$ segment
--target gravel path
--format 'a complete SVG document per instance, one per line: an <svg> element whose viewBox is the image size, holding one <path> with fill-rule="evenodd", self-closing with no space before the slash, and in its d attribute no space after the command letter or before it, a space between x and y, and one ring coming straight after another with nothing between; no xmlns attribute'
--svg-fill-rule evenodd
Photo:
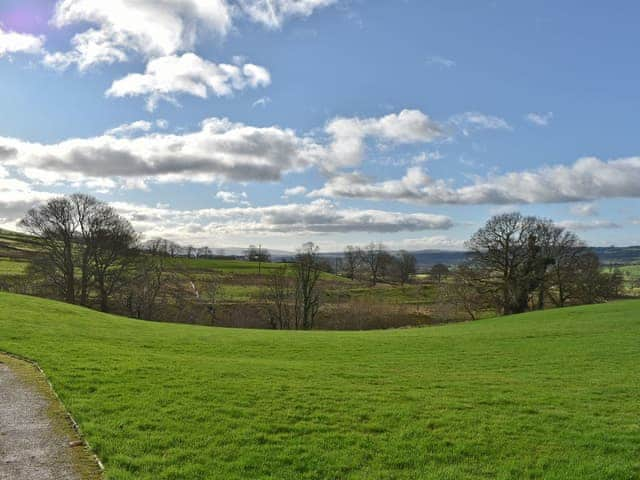
<svg viewBox="0 0 640 480"><path fill-rule="evenodd" d="M61 429L56 427L50 417L52 399L40 392L37 386L26 383L22 377L17 375L6 364L0 363L0 480L82 480L75 467L73 448L68 447L70 439Z"/></svg>

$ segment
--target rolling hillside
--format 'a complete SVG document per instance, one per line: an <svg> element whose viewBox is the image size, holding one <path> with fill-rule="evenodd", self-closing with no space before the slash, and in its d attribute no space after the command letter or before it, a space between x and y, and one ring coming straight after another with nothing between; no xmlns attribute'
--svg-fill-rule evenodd
<svg viewBox="0 0 640 480"><path fill-rule="evenodd" d="M432 328L363 332L301 332L222 329L136 321L37 298L0 294L0 349L38 361L106 465L107 479L459 479L506 478L583 479L640 479L640 301L630 301L552 311Z"/></svg>

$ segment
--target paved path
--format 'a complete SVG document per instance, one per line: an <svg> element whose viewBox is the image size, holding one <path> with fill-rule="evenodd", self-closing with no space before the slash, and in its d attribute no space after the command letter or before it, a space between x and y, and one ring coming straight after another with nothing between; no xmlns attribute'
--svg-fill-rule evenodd
<svg viewBox="0 0 640 480"><path fill-rule="evenodd" d="M5 364L0 363L0 480L82 480L74 466L73 452L69 445L69 438L57 428L54 427L48 413L52 400L38 390L37 386L27 384Z"/></svg>

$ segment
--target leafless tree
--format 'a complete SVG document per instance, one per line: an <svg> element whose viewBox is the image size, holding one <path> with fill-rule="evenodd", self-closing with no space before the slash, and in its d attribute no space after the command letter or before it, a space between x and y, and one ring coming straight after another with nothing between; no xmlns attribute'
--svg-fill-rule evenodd
<svg viewBox="0 0 640 480"><path fill-rule="evenodd" d="M444 277L448 276L450 274L450 270L448 266L440 263L432 266L429 271L431 277L437 284L441 284Z"/></svg>
<svg viewBox="0 0 640 480"><path fill-rule="evenodd" d="M367 267L369 274L370 284L373 286L377 285L378 281L383 275L390 261L391 257L382 244L370 243L362 252L362 260Z"/></svg>
<svg viewBox="0 0 640 480"><path fill-rule="evenodd" d="M345 248L343 256L343 267L347 278L354 280L357 272L360 266L361 261L362 257L362 253L360 249L356 247L350 245Z"/></svg>
<svg viewBox="0 0 640 480"><path fill-rule="evenodd" d="M490 291L483 290L483 283L481 280L485 272L479 271L471 265L464 264L457 267L451 274L450 281L439 284L439 295L437 307L440 315L445 317L445 320L457 320L463 317L472 320L476 320L482 311L491 308L493 301Z"/></svg>
<svg viewBox="0 0 640 480"><path fill-rule="evenodd" d="M312 329L319 310L320 304L320 296L317 284L321 274L321 261L318 247L311 243L305 243L296 256L294 264L296 277L295 294L295 329Z"/></svg>
<svg viewBox="0 0 640 480"><path fill-rule="evenodd" d="M78 227L78 222L70 199L61 197L52 199L42 206L29 210L21 222L21 226L33 235L39 238L45 255L43 259L36 263L42 270L43 275L55 286L63 299L70 303L75 303L75 267L74 256L75 240Z"/></svg>
<svg viewBox="0 0 640 480"><path fill-rule="evenodd" d="M270 281L267 294L267 298L270 304L268 311L269 324L275 329L288 329L292 328L293 311L292 310L292 296L291 280L288 274L288 267L285 265L274 270L270 277Z"/></svg>
<svg viewBox="0 0 640 480"><path fill-rule="evenodd" d="M145 253L138 256L132 275L128 279L126 302L130 315L142 319L153 319L157 302L160 294L166 282L166 251L162 240L157 240L148 244Z"/></svg>
<svg viewBox="0 0 640 480"><path fill-rule="evenodd" d="M126 274L134 265L137 254L135 246L138 236L130 223L118 215L111 207L102 206L99 216L96 220L96 225L92 229L92 271L97 287L100 309L106 312L109 308L109 301L115 290L124 286Z"/></svg>
<svg viewBox="0 0 640 480"><path fill-rule="evenodd" d="M471 252L474 263L480 268L491 274L483 280L487 286L491 286L500 297L499 310L505 315L524 312L527 308L530 290L528 283L528 275L533 262L536 248L533 235L537 220L533 217L525 217L518 213L512 213L494 216L487 222L485 226L476 232L467 245Z"/></svg>
<svg viewBox="0 0 640 480"><path fill-rule="evenodd" d="M403 285L410 281L411 277L416 274L416 268L417 262L416 257L412 254L402 249L395 258L395 262L397 266L398 273L398 277L402 286Z"/></svg>
<svg viewBox="0 0 640 480"><path fill-rule="evenodd" d="M218 307L224 295L224 289L222 279L216 275L212 275L201 281L204 283L203 291L211 326L214 325L217 319Z"/></svg>

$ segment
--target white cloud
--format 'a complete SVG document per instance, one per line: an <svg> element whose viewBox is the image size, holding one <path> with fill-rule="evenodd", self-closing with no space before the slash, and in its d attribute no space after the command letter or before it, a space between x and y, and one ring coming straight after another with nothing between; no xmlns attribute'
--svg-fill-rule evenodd
<svg viewBox="0 0 640 480"><path fill-rule="evenodd" d="M465 113L455 115L450 118L450 122L455 128L460 130L464 136L468 136L473 132L479 130L512 130L512 127L508 124L506 120L496 116L488 115L478 112L463 112Z"/></svg>
<svg viewBox="0 0 640 480"><path fill-rule="evenodd" d="M288 18L310 16L315 10L337 3L338 0L58 0L52 22L58 28L80 26L81 30L72 37L70 51L48 53L43 60L45 64L58 69L66 69L73 65L83 71L101 64L109 64L128 61L133 54L148 59L164 56L170 56L194 50L203 33L222 37L232 30L235 18L245 18L273 29L280 28Z"/></svg>
<svg viewBox="0 0 640 480"><path fill-rule="evenodd" d="M276 181L287 172L300 171L322 162L326 155L325 148L310 138L298 136L293 130L276 127L259 128L231 122L225 119L210 118L204 121L198 131L182 134L152 133L134 137L118 137L107 135L97 137L72 139L52 144L31 143L11 138L0 137L0 164L15 168L32 180L47 184L102 178L114 178L122 185L144 187L147 181L170 182L210 182L223 180L244 181Z"/></svg>
<svg viewBox="0 0 640 480"><path fill-rule="evenodd" d="M298 196L306 194L307 190L307 188L303 186L298 186L294 187L285 189L283 197L286 198L292 196Z"/></svg>
<svg viewBox="0 0 640 480"><path fill-rule="evenodd" d="M307 204L274 205L259 207L237 207L188 210L176 210L117 202L112 204L141 231L148 237L162 236L185 242L204 243L214 238L246 238L252 235L271 235L288 236L316 234L367 232L381 234L408 231L447 230L453 226L451 219L445 216L420 213L403 213L374 210L340 209L335 203L325 200L317 200Z"/></svg>
<svg viewBox="0 0 640 480"><path fill-rule="evenodd" d="M237 0L245 15L251 20L257 23L260 23L271 29L277 29L281 28L284 22L291 17L308 17L317 9L324 8L336 4L338 0Z"/></svg>
<svg viewBox="0 0 640 480"><path fill-rule="evenodd" d="M397 144L420 143L432 142L445 136L445 132L440 124L434 121L421 111L417 110L404 110L397 114L391 114L378 118L336 118L327 124L326 131L334 138L331 147L331 161L325 166L331 170L336 168L353 167L360 164L364 155L365 139L371 136L381 141Z"/></svg>
<svg viewBox="0 0 640 480"><path fill-rule="evenodd" d="M585 231L607 229L619 229L623 227L619 224L611 221L601 220L595 220L590 222L574 221L563 221L557 222L558 225L568 230L573 231Z"/></svg>
<svg viewBox="0 0 640 480"><path fill-rule="evenodd" d="M45 57L45 64L58 68L66 68L73 64L77 65L80 70L85 70L96 65L127 61L132 51L146 58L172 55L178 52L193 49L200 31L208 31L223 36L231 27L231 14L229 6L225 0L58 0L52 24L60 28L75 25L90 25L87 29L76 34L72 40L72 49L67 52L56 52Z"/></svg>
<svg viewBox="0 0 640 480"><path fill-rule="evenodd" d="M151 122L141 120L121 125L117 127L110 129L105 132L106 135L118 136L123 135L128 135L139 132L148 132L152 130L153 126Z"/></svg>
<svg viewBox="0 0 640 480"><path fill-rule="evenodd" d="M161 99L175 102L176 94L187 94L206 99L210 92L218 96L229 96L236 90L269 86L271 81L270 74L265 68L251 64L247 64L240 66L228 64L217 64L207 61L192 53L188 53L181 56L169 56L157 58L150 61L147 66L144 74L130 74L123 78L115 81L105 94L110 97L121 97L142 96L147 97L147 108L153 111Z"/></svg>
<svg viewBox="0 0 640 480"><path fill-rule="evenodd" d="M456 251L465 250L465 240L456 239L445 236L438 235L436 236L432 236L417 238L408 238L397 241L386 242L387 246L395 250L402 249L414 251L419 250L454 250Z"/></svg>
<svg viewBox="0 0 640 480"><path fill-rule="evenodd" d="M337 175L330 179L322 189L311 192L312 196L359 198L378 200L393 200L425 204L495 204L500 205L542 203L560 203L586 201L605 198L640 198L640 156L607 161L589 157L580 159L571 165L556 165L531 171L511 172L500 176L476 177L472 185L457 187L442 179L434 179L418 167L409 168L402 179L376 182L360 174L354 173Z"/></svg>
<svg viewBox="0 0 640 480"><path fill-rule="evenodd" d="M5 228L15 228L18 222L29 209L55 196L53 193L36 191L26 182L9 177L7 170L0 166L0 224Z"/></svg>
<svg viewBox="0 0 640 480"><path fill-rule="evenodd" d="M434 55L436 56L431 56L427 58L427 63L430 65L448 69L456 66L456 62L452 59L440 56Z"/></svg>
<svg viewBox="0 0 640 480"><path fill-rule="evenodd" d="M218 191L215 196L218 199L225 203L234 204L238 204L249 205L249 202L247 202L247 196L246 192L239 193L227 191Z"/></svg>
<svg viewBox="0 0 640 480"><path fill-rule="evenodd" d="M597 216L599 212L597 206L591 203L579 203L581 204L572 205L570 208L570 212L574 215L585 217Z"/></svg>
<svg viewBox="0 0 640 480"><path fill-rule="evenodd" d="M527 121L534 125L543 127L548 126L553 117L553 112L541 113L535 113L531 112L533 113L529 113L524 117Z"/></svg>
<svg viewBox="0 0 640 480"><path fill-rule="evenodd" d="M16 53L33 54L39 54L42 50L44 42L44 37L4 30L0 24L0 59L4 56Z"/></svg>

